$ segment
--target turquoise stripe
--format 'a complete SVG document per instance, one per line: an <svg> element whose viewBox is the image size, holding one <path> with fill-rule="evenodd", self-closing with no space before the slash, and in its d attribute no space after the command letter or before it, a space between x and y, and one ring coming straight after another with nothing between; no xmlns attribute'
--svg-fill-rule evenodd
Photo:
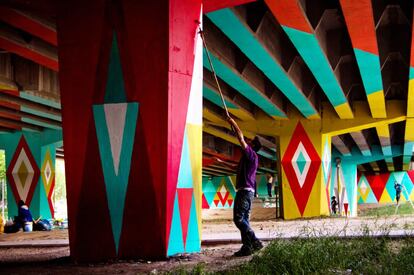
<svg viewBox="0 0 414 275"><path fill-rule="evenodd" d="M122 103L127 101L125 93L125 90L122 70L118 46L117 43L116 34L114 31L113 36L112 45L110 55L110 59L108 69L108 77L106 85L105 96L104 102L107 103L111 102L112 103Z"/></svg>
<svg viewBox="0 0 414 275"><path fill-rule="evenodd" d="M258 152L258 155L260 155L264 157L272 160L276 160L276 155L273 155L268 153L261 150Z"/></svg>
<svg viewBox="0 0 414 275"><path fill-rule="evenodd" d="M412 67L410 67L409 73L409 77L410 79L414 79L414 68Z"/></svg>
<svg viewBox="0 0 414 275"><path fill-rule="evenodd" d="M50 106L54 108L61 109L61 104L54 101L35 96L29 93L24 91L20 91L20 97L31 101L45 105Z"/></svg>
<svg viewBox="0 0 414 275"><path fill-rule="evenodd" d="M327 59L319 45L318 41L315 35L284 26L282 26L285 31L307 65L312 72L322 89L324 91L332 105L335 107L344 103L347 101L342 90Z"/></svg>
<svg viewBox="0 0 414 275"><path fill-rule="evenodd" d="M203 97L207 99L218 106L222 108L223 108L223 104L220 95L218 94L214 91L209 88L205 85L203 85ZM237 107L232 103L226 100L225 101L225 102L228 108L236 109L240 109Z"/></svg>
<svg viewBox="0 0 414 275"><path fill-rule="evenodd" d="M356 58L361 74L362 79L365 89L367 95L378 91L383 90L381 71L379 56L359 49L354 48Z"/></svg>
<svg viewBox="0 0 414 275"><path fill-rule="evenodd" d="M46 113L36 110L32 109L27 107L21 106L20 110L34 115L40 116L46 118L52 119L58 121L62 122L61 116L54 115Z"/></svg>
<svg viewBox="0 0 414 275"><path fill-rule="evenodd" d="M207 14L207 15L212 21L216 25L223 31L260 70L274 83L305 117L308 117L317 114L316 111L302 92L300 92L273 57L269 53L247 28L230 9L223 9Z"/></svg>
<svg viewBox="0 0 414 275"><path fill-rule="evenodd" d="M57 126L42 122L32 119L28 118L27 118L21 118L22 121L28 123L36 125L47 128L55 129L59 130L62 129L61 127Z"/></svg>
<svg viewBox="0 0 414 275"><path fill-rule="evenodd" d="M243 95L251 101L258 106L264 111L271 116L287 117L286 115L278 109L271 103L269 99L265 98L262 94L253 87L246 82L238 75L231 69L224 64L216 57L210 53L210 57L217 75L233 88L237 90ZM203 52L203 64L206 69L211 70L208 60L207 55L205 49Z"/></svg>

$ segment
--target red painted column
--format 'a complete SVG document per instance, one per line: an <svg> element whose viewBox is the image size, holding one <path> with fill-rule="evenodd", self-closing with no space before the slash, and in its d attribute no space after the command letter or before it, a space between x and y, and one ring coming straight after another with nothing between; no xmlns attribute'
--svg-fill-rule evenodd
<svg viewBox="0 0 414 275"><path fill-rule="evenodd" d="M58 34L60 77L66 170L70 246L72 259L80 261L98 261L113 258L166 257L167 252L177 184L193 72L196 36L201 10L201 0L174 0L144 1L125 0L115 1L96 0L84 1L60 1L58 12ZM102 153L96 121L95 106L108 103L109 76L112 72L108 65L112 62L109 56L114 47L114 36L117 44L122 72L125 99L121 102L139 104L132 149L123 212L120 216L122 222L118 242L115 235L113 215L109 198L107 172L102 167Z"/></svg>

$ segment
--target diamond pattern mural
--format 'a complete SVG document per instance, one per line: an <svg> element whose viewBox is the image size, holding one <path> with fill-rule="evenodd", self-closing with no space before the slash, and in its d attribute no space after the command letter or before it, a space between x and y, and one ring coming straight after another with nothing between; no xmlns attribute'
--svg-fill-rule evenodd
<svg viewBox="0 0 414 275"><path fill-rule="evenodd" d="M54 217L54 208L52 198L55 182L55 166L54 166L50 150L50 148L47 148L41 168L41 179L46 193L46 197L47 197L52 217Z"/></svg>
<svg viewBox="0 0 414 275"><path fill-rule="evenodd" d="M116 251L118 252L120 238L122 229L125 200L129 179L133 146L138 115L139 106L137 102L126 102L126 97L124 83L117 42L116 35L114 32L108 70L108 77L106 85L104 104L99 104L93 105L93 112L102 168L104 176L108 205Z"/></svg>
<svg viewBox="0 0 414 275"><path fill-rule="evenodd" d="M23 135L18 144L12 159L9 166L7 170L7 176L14 196L17 204L19 200L23 200L29 207L31 202L36 185L39 178L40 172L35 160L34 159L29 147Z"/></svg>
<svg viewBox="0 0 414 275"><path fill-rule="evenodd" d="M403 187L401 201L405 201L409 199L414 200L414 171L400 171L396 172L382 174L378 175L361 175L358 181L358 196L359 198L358 203L362 204L369 203L377 203L381 204L384 203L391 203L396 202L396 194L394 186L395 182L400 183Z"/></svg>
<svg viewBox="0 0 414 275"><path fill-rule="evenodd" d="M282 159L282 165L297 204L299 210L302 216L304 212L321 163L321 160L311 141L301 123L298 123Z"/></svg>

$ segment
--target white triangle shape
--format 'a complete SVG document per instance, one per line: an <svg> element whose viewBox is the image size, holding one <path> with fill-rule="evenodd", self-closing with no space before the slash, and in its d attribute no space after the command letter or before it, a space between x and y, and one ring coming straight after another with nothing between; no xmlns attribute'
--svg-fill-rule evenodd
<svg viewBox="0 0 414 275"><path fill-rule="evenodd" d="M113 162L115 174L118 175L120 158L121 151L123 139L124 130L126 115L127 107L127 103L115 103L113 104L104 104L104 109L109 138L110 143Z"/></svg>

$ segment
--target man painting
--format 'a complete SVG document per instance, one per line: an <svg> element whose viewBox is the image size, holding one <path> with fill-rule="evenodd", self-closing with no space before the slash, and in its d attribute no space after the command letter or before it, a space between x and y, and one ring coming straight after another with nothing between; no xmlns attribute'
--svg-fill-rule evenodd
<svg viewBox="0 0 414 275"><path fill-rule="evenodd" d="M247 256L260 249L263 247L262 243L257 238L249 223L252 200L254 196L256 181L256 173L258 166L258 159L257 152L261 149L261 144L257 136L248 144L245 140L242 132L236 122L230 117L228 117L228 121L235 131L238 139L243 151L243 153L238 165L236 181L236 187L237 191L234 203L233 216L233 220L236 226L240 231L243 245L239 251L235 252L234 256Z"/></svg>

